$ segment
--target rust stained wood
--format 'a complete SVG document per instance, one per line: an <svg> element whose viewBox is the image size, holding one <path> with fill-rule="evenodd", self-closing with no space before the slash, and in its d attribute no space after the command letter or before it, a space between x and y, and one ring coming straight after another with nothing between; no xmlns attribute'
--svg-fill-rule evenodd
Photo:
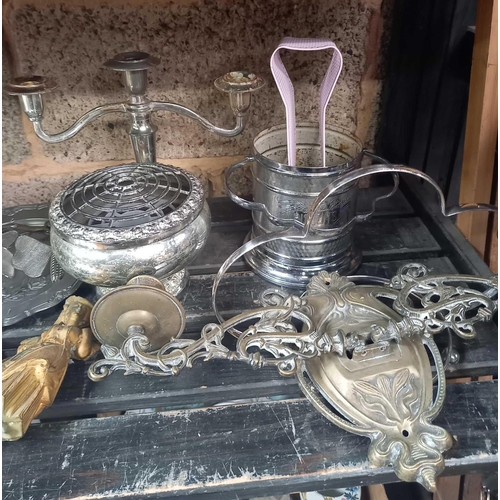
<svg viewBox="0 0 500 500"><path fill-rule="evenodd" d="M460 203L491 203L495 153L497 141L498 119L498 0L478 0L475 41L470 86L460 194ZM480 255L484 257L487 236L488 214L484 212L459 215L457 225Z"/></svg>

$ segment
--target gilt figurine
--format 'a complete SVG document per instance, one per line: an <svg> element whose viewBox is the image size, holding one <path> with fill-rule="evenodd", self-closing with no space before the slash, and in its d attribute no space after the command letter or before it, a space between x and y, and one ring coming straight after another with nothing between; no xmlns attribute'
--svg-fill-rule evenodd
<svg viewBox="0 0 500 500"><path fill-rule="evenodd" d="M14 357L2 361L2 441L14 441L23 437L31 421L40 414L42 410L53 403L66 372L70 359L87 360L99 350L99 344L95 342L89 325L90 315L93 305L88 301L80 297L72 296L66 300L62 311L54 325L39 336L22 341Z"/></svg>

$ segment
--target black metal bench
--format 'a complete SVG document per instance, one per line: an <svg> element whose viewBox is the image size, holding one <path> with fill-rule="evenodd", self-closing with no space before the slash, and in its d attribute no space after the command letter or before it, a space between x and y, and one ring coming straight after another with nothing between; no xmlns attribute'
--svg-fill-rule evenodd
<svg viewBox="0 0 500 500"><path fill-rule="evenodd" d="M371 467L367 459L368 440L345 432L328 422L304 399L294 379L281 378L274 368L255 370L246 365L214 360L182 371L178 377L162 378L115 374L96 384L85 375L89 363L77 362L71 364L54 404L40 415L41 423L32 424L23 440L3 444L3 483L5 499L167 498L186 495L213 499L237 498L397 481L392 469ZM424 186L403 184L403 191L384 201L372 221L359 225L355 231L364 256L360 273L390 278L404 262L419 261L435 271L488 275L492 273L451 222L440 215L432 195ZM497 380L448 385L446 405L435 423L448 429L455 439L455 446L446 453L446 475L496 470L498 461ZM203 325L216 320L209 304L213 276L225 258L240 245L251 225L250 214L223 198L210 200L213 219L212 233L206 249L190 269L192 278L181 299L188 315L186 337L195 338ZM497 375L497 325L479 324L477 338L467 342L453 338L461 359L448 370L449 378ZM233 268L220 286L219 307L226 317L256 306L256 298L269 284L255 276L241 260ZM4 355L11 355L22 339L37 335L53 323L59 311L56 307L3 330ZM105 412L160 408L161 412L95 418ZM360 210L366 209L377 188L360 194ZM83 285L78 294L94 299L94 289ZM244 399L253 401L227 406L214 405Z"/></svg>

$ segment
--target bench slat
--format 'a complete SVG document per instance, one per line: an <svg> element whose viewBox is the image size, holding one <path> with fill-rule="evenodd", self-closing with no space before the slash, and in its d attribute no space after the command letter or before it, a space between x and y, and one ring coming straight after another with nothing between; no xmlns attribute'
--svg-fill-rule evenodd
<svg viewBox="0 0 500 500"><path fill-rule="evenodd" d="M249 498L265 491L267 495L290 492L396 481L396 477L390 469L371 467L367 460L368 439L350 434L338 428L323 417L306 400L288 401L126 416L32 425L21 441L3 444L3 490L5 499L29 498L64 499L126 498L130 499L169 498L188 495L202 499ZM498 389L496 381L448 385L445 407L435 422L449 430L457 443L446 455L446 474L451 475L496 470L498 458Z"/></svg>

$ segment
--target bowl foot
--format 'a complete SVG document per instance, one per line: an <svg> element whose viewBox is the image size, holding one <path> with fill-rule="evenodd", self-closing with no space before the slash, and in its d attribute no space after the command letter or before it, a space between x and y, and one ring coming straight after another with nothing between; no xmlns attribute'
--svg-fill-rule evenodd
<svg viewBox="0 0 500 500"><path fill-rule="evenodd" d="M161 278L159 278L163 284L166 291L171 294L175 296L179 295L186 287L189 281L189 271L185 268L177 272ZM105 295L109 292L113 290L118 287L110 287L96 286L96 291L97 299Z"/></svg>

